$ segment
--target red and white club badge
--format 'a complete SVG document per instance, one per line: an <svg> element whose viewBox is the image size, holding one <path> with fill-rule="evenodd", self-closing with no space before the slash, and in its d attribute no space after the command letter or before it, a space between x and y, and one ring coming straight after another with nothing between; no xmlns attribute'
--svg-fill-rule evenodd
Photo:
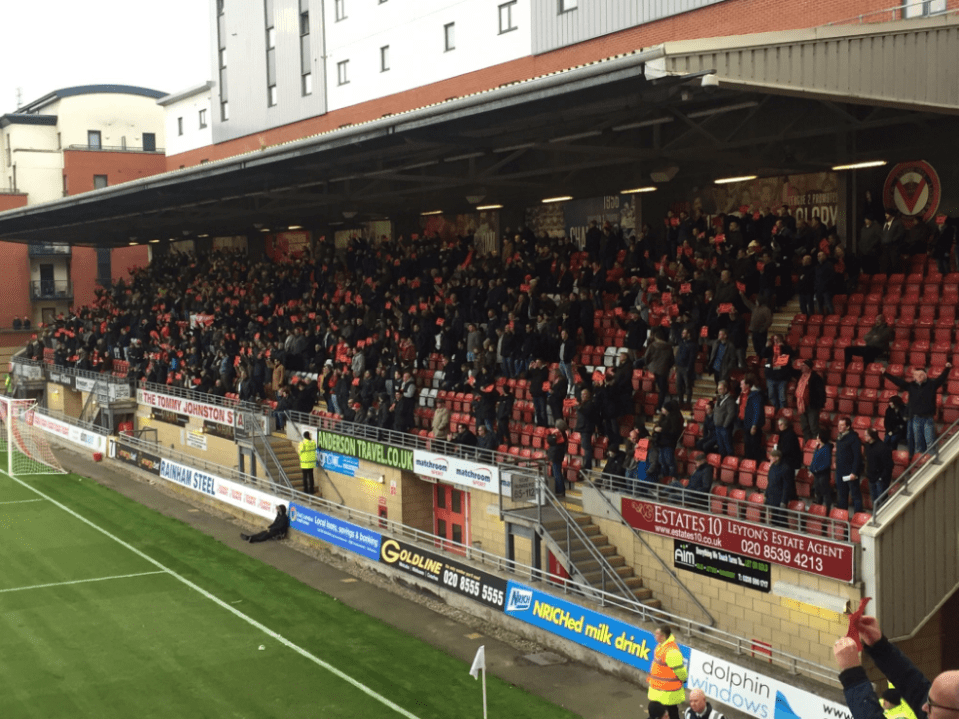
<svg viewBox="0 0 959 719"><path fill-rule="evenodd" d="M927 161L911 161L898 164L892 168L884 184L883 195L884 206L888 208L895 207L902 215L924 221L928 221L934 217L941 199L941 184L937 172Z"/></svg>

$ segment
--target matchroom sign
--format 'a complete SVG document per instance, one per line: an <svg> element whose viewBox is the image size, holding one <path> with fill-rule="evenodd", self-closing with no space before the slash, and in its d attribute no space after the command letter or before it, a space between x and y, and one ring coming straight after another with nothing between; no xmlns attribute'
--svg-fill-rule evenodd
<svg viewBox="0 0 959 719"><path fill-rule="evenodd" d="M852 582L854 575L854 545L740 521L725 516L708 514L676 507L623 497L621 512L628 524L637 529L667 537L693 542L708 547L734 553L845 582Z"/></svg>

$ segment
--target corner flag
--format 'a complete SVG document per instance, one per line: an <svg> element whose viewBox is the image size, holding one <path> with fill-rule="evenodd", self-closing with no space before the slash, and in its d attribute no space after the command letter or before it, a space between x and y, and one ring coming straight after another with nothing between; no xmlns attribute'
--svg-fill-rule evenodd
<svg viewBox="0 0 959 719"><path fill-rule="evenodd" d="M485 661L485 645L481 645L478 649L474 659L469 674L475 679L479 680L479 673L482 669L484 673L486 668Z"/></svg>

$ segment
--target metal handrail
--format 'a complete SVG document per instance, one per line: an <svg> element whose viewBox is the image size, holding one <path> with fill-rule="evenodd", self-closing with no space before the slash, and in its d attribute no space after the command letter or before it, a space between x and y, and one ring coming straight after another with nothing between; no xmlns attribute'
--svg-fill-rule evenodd
<svg viewBox="0 0 959 719"><path fill-rule="evenodd" d="M860 14L843 20L829 22L819 27L829 27L839 25L889 22L899 20L910 20L937 17L958 13L959 10L946 8L940 11L931 12L912 17L906 17L906 8L927 6L930 0L918 0L910 3L902 3L891 7ZM867 18L877 18L871 20Z"/></svg>
<svg viewBox="0 0 959 719"><path fill-rule="evenodd" d="M624 612L626 621L668 623L688 637L704 638L739 655L747 655L753 651L752 639L727 632L670 612L630 601L622 596L584 585L545 570L522 564L485 550L445 539L440 540L432 533L372 514L335 503L327 499L279 486L270 488L280 500L292 501L367 527L379 533L411 541L430 551L440 551L454 559L466 559L487 569L516 577L524 577L533 582L548 582L553 589L567 595L599 597L603 606ZM182 456L184 463L203 464L207 472L253 487L263 486L263 480L237 470L214 464L130 436L122 435L117 439L119 444L141 449L172 459ZM815 663L771 646L765 660L791 673L806 676L836 687L837 683L835 666Z"/></svg>
<svg viewBox="0 0 959 719"><path fill-rule="evenodd" d="M292 483L284 468L280 462L259 422L254 414L241 410L244 414L243 421L243 432L250 438L253 451L260 455L262 446L262 452L266 457L260 456L260 460L266 471L275 483L278 478L285 485L292 488ZM275 478L270 470L269 461L275 466L278 477Z"/></svg>
<svg viewBox="0 0 959 719"><path fill-rule="evenodd" d="M940 452L945 445L959 434L959 418L946 428L925 453L916 453L903 473L896 479L890 483L889 487L878 497L874 505L872 518L868 524L872 527L879 526L879 518L888 505L887 500L897 493L907 496L911 495L910 485L914 480L921 469L930 464L938 464L938 457Z"/></svg>
<svg viewBox="0 0 959 719"><path fill-rule="evenodd" d="M599 485L593 481L593 476L602 474L592 469L588 471L579 471L580 475L589 486L593 488L603 500L613 515L619 518L621 524L628 528L634 536L658 562L665 573L672 578L675 582L703 613L708 618L710 626L715 626L716 620L698 598L680 579L676 573L654 550L641 533L628 523Z"/></svg>
<svg viewBox="0 0 959 719"><path fill-rule="evenodd" d="M592 587L585 579L585 574L577 567L572 557L574 539L578 540L582 547L587 550L592 560L597 562L601 571L602 582L601 589L605 592L607 588L607 576L611 580L613 585L621 592L626 599L632 599L637 605L641 605L623 579L608 562L605 556L601 553L575 520L565 506L547 486L543 478L538 476L537 481L538 488L549 503L553 510L557 512L566 524L566 546L565 553L571 569L582 578L582 583ZM540 521L539 528L543 535L552 538Z"/></svg>
<svg viewBox="0 0 959 719"><path fill-rule="evenodd" d="M102 427L86 421L67 415L61 411L57 410L51 410L45 407L37 406L34 410L35 412L64 422L78 427L88 432L98 434L104 436L109 436L110 432L108 428Z"/></svg>

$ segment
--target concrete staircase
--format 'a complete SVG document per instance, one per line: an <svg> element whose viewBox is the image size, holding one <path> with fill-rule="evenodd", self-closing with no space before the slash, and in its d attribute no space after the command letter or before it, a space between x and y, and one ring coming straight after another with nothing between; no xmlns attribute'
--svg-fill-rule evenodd
<svg viewBox="0 0 959 719"><path fill-rule="evenodd" d="M265 437L277 459L296 490L302 491L303 487L302 475L299 465L299 458L295 444L291 442L284 433L275 433ZM273 464L273 460L269 457L263 457L271 474L275 477L279 474ZM265 453L261 452L261 456Z"/></svg>
<svg viewBox="0 0 959 719"><path fill-rule="evenodd" d="M573 566L583 577L586 583L597 589L603 589L603 571L599 560L595 558L589 548L577 537L572 538L571 547L567 536L566 523L562 518L543 523L543 527L548 536L545 540L561 563L568 563L566 567L568 572ZM618 554L615 546L610 544L607 536L602 534L599 526L592 522L592 518L584 513L570 510L570 513L595 550L601 555L623 581L637 600L653 608L661 608L661 601L653 598L652 591L644 586L642 578L636 576L634 569L626 564L626 560ZM616 587L610 587L608 581L604 591L613 593L617 591ZM569 490L567 494L567 508L571 493L578 490Z"/></svg>

